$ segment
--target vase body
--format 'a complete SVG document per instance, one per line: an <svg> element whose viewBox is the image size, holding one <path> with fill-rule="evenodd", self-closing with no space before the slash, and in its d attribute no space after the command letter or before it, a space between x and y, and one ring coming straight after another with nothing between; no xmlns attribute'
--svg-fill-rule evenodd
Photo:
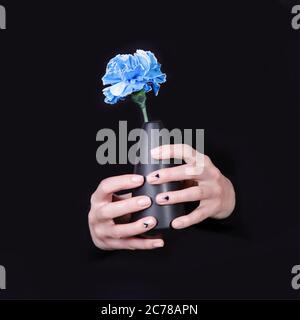
<svg viewBox="0 0 300 320"><path fill-rule="evenodd" d="M142 128L144 133L140 136L139 147L140 154L138 159L144 159L144 162L140 161L135 164L134 171L135 174L143 175L145 178L144 184L140 187L132 190L132 196L137 196L146 195L150 197L153 204L148 208L132 214L131 221L136 221L147 216L154 216L157 220L157 226L152 230L170 229L172 220L184 214L184 204L158 205L155 200L157 194L181 189L181 182L172 182L154 185L150 184L146 181L146 176L152 172L160 169L174 166L174 161L166 160L154 160L151 156L151 149L164 144L164 141L170 141L168 135L169 134L167 130L163 130L163 135L159 135L160 130L165 129L161 121L152 121L144 123Z"/></svg>

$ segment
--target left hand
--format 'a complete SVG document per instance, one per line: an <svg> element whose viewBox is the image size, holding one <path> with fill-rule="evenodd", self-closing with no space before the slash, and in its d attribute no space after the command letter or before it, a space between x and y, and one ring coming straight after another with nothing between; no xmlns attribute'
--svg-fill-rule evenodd
<svg viewBox="0 0 300 320"><path fill-rule="evenodd" d="M217 219L223 219L229 216L233 212L235 205L235 194L233 186L230 180L224 176L216 166L212 162L208 156L201 154L190 146L185 144L177 144L173 145L165 145L151 150L152 157L156 159L166 159L173 158L182 159L187 163L182 165L163 169L153 172L147 176L147 182L151 184L159 184L174 181L186 181L191 187L176 191L161 193L156 196L156 202L160 205L165 205L193 201L200 201L199 205L195 210L190 213L177 218L172 221L172 227L176 229L182 229L198 223L209 217Z"/></svg>

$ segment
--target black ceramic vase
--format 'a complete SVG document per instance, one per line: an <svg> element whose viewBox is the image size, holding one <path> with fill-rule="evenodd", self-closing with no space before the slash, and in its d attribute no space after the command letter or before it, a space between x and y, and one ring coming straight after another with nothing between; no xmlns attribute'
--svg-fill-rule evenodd
<svg viewBox="0 0 300 320"><path fill-rule="evenodd" d="M158 205L155 200L156 195L160 193L177 190L181 188L181 182L173 182L154 185L147 183L146 178L144 184L140 187L132 190L133 196L148 195L152 201L152 205L148 208L139 212L132 214L131 221L136 221L147 216L154 216L157 220L157 224L155 230L167 229L171 228L171 223L175 218L184 214L184 204ZM152 172L160 169L174 166L174 161L166 160L157 160L153 164L154 160L151 156L150 149L164 144L164 138L168 135L168 131L164 132L163 139L159 139L159 130L164 128L161 121L151 121L144 123L142 128L146 134L141 135L139 143L140 152L139 159L146 159L147 161L136 163L134 169L134 173L145 177Z"/></svg>

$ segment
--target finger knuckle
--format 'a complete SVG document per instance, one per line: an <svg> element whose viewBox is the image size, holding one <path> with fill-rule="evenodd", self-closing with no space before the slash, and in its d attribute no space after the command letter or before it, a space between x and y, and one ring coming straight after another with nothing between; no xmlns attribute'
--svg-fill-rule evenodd
<svg viewBox="0 0 300 320"><path fill-rule="evenodd" d="M98 239L94 237L92 237L92 241L95 246L100 249L103 249L104 251L104 246L103 242Z"/></svg>
<svg viewBox="0 0 300 320"><path fill-rule="evenodd" d="M202 221L208 218L209 215L208 215L207 211L200 210L199 213L199 217L197 221L198 224L200 220L201 221Z"/></svg>
<svg viewBox="0 0 300 320"><path fill-rule="evenodd" d="M144 241L146 242L142 245L142 249L145 250L153 249L154 248L153 243L154 245L154 241L150 241L152 240L148 241Z"/></svg>
<svg viewBox="0 0 300 320"><path fill-rule="evenodd" d="M189 144L183 144L182 147L185 153L186 152L191 152L189 153L195 152L195 148L194 150Z"/></svg>
<svg viewBox="0 0 300 320"><path fill-rule="evenodd" d="M164 179L166 179L170 180L170 181L174 179L174 181L177 177L179 173L178 172L178 168L174 167L176 168L170 168L170 169L168 172L166 169Z"/></svg>
<svg viewBox="0 0 300 320"><path fill-rule="evenodd" d="M145 245L143 249L146 250L154 250L158 248L154 246L154 243L150 243L146 245Z"/></svg>
<svg viewBox="0 0 300 320"><path fill-rule="evenodd" d="M196 176L197 174L196 166L191 166L189 170L189 174L193 176Z"/></svg>
<svg viewBox="0 0 300 320"><path fill-rule="evenodd" d="M112 228L111 233L112 238L117 239L121 239L122 237L122 235L120 229L115 227L116 228Z"/></svg>
<svg viewBox="0 0 300 320"><path fill-rule="evenodd" d="M186 193L179 191L173 191L175 192L171 192L169 193L170 201L173 202L179 202L185 199L186 197Z"/></svg>
<svg viewBox="0 0 300 320"><path fill-rule="evenodd" d="M198 187L197 190L197 196L200 200L201 199L203 198L205 194L204 189L203 187Z"/></svg>
<svg viewBox="0 0 300 320"><path fill-rule="evenodd" d="M95 227L94 230L95 235L97 238L98 239L102 239L103 241L104 237L104 233L101 227L97 226L99 227Z"/></svg>
<svg viewBox="0 0 300 320"><path fill-rule="evenodd" d="M214 180L218 180L217 181L221 178L221 173L219 169L215 167L214 167L212 168L211 169L211 173L214 179Z"/></svg>
<svg viewBox="0 0 300 320"><path fill-rule="evenodd" d="M190 176L195 176L195 177L199 175L199 172L196 166L192 165L190 165L186 167L185 170L185 174L189 175Z"/></svg>
<svg viewBox="0 0 300 320"><path fill-rule="evenodd" d="M109 179L107 178L105 179L103 179L100 183L98 189L99 187L100 192L105 193L103 194L109 193Z"/></svg>
<svg viewBox="0 0 300 320"><path fill-rule="evenodd" d="M92 211L91 210L88 214L88 224L91 226L95 225L96 221L97 221L95 213Z"/></svg>
<svg viewBox="0 0 300 320"><path fill-rule="evenodd" d="M102 243L100 248L105 251L110 251L115 250L115 249L111 247L104 243Z"/></svg>
<svg viewBox="0 0 300 320"><path fill-rule="evenodd" d="M187 144L183 144L183 157L191 160L188 160L192 163L195 163L196 161L197 155L197 151L189 145Z"/></svg>
<svg viewBox="0 0 300 320"><path fill-rule="evenodd" d="M205 154L204 156L203 154L204 160L205 162L210 163L211 161L210 157L209 156Z"/></svg>
<svg viewBox="0 0 300 320"><path fill-rule="evenodd" d="M110 219L110 212L107 210L102 209L104 208L99 208L98 212L97 213L98 219L103 219L105 220Z"/></svg>
<svg viewBox="0 0 300 320"><path fill-rule="evenodd" d="M97 203L96 199L96 195L95 192L91 195L90 200L90 205L93 206Z"/></svg>
<svg viewBox="0 0 300 320"><path fill-rule="evenodd" d="M113 239L107 237L101 240L105 249L103 250L107 250L109 251L119 249L121 249L121 247L114 242L116 241L113 241Z"/></svg>
<svg viewBox="0 0 300 320"><path fill-rule="evenodd" d="M215 187L214 192L215 190L215 194L218 198L219 197L222 195L222 189L220 185L218 183Z"/></svg>
<svg viewBox="0 0 300 320"><path fill-rule="evenodd" d="M194 173L196 176L200 176L203 172L204 166L200 164L196 164L194 167Z"/></svg>

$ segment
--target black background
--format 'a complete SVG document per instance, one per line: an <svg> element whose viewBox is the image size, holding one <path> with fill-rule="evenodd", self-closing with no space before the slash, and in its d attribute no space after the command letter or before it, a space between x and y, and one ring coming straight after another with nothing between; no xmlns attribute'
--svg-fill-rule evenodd
<svg viewBox="0 0 300 320"><path fill-rule="evenodd" d="M291 267L300 263L299 229L299 32L291 29L291 1L203 1L199 4L193 1L174 2L63 1L0 1L7 8L7 30L0 32L1 179L0 262L7 270L7 291L0 291L0 298L241 298L297 298L297 292L291 288ZM101 79L108 59L118 53L134 52L136 48L154 51L169 79L156 98L149 95L150 117L162 119L167 128L205 128L205 151L225 174L231 177L237 192L237 207L232 217L223 221L208 221L170 236L165 249L143 252L105 252L95 249L89 237L87 222L90 196L102 178L133 171L131 166L98 166L95 157L97 145L94 137L100 128L118 128L118 120L128 120L129 128L141 127L141 116L129 101L112 107L103 103Z"/></svg>

